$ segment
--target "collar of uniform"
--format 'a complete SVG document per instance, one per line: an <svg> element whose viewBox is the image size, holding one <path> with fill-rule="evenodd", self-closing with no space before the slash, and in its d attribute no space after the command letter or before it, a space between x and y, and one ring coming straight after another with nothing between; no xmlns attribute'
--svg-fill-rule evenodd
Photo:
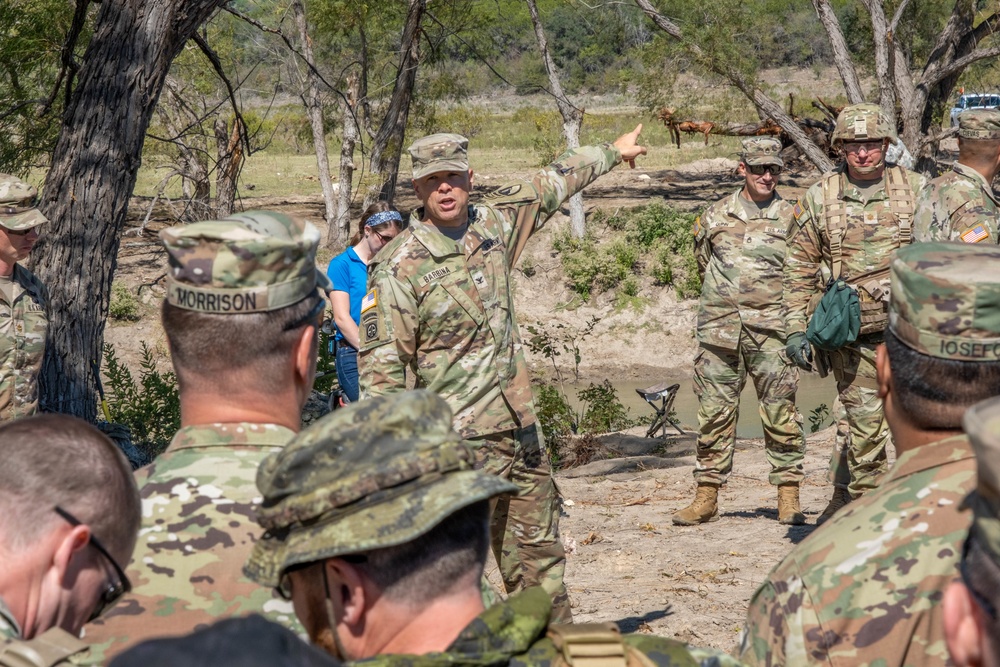
<svg viewBox="0 0 1000 667"><path fill-rule="evenodd" d="M746 223L749 220L746 214L746 211L741 201L743 188L741 187L734 192L730 197L728 203L728 207L729 213L734 215ZM760 211L762 215L760 219L778 219L777 213L772 214L772 209L782 200L776 188L773 192L773 196L767 208Z"/></svg>
<svg viewBox="0 0 1000 667"><path fill-rule="evenodd" d="M21 635L21 630L18 623L2 598L0 598L0 638L20 639Z"/></svg>
<svg viewBox="0 0 1000 667"><path fill-rule="evenodd" d="M972 168L956 161L951 168L955 173L975 181L987 195L990 199L997 203L992 187L987 182L985 178L979 172Z"/></svg>
<svg viewBox="0 0 1000 667"><path fill-rule="evenodd" d="M176 433L165 451L170 452L188 448L239 446L262 447L284 447L296 434L285 426L269 423L265 424L244 422L233 422L231 423L216 423L195 425L183 427Z"/></svg>
<svg viewBox="0 0 1000 667"><path fill-rule="evenodd" d="M974 457L974 453L966 435L960 434L921 446L906 452L899 456L888 475L880 485L917 473L949 463L953 463Z"/></svg>
<svg viewBox="0 0 1000 667"><path fill-rule="evenodd" d="M887 199L886 186L886 181L887 177L884 171L879 183L880 188L874 192L870 198L866 200L862 197L858 188L851 181L848 176L846 167L840 175L841 181L841 190L843 198L852 200L865 205L868 203ZM890 168L887 165L886 169Z"/></svg>
<svg viewBox="0 0 1000 667"><path fill-rule="evenodd" d="M446 651L447 654L470 656L475 656L475 664L485 665L494 664L507 664L510 656L526 653L535 642L545 635L551 611L551 599L542 587L532 587L510 596L507 600L489 608L466 626Z"/></svg>
<svg viewBox="0 0 1000 667"><path fill-rule="evenodd" d="M37 288L37 281L34 276L30 271L19 264L15 263L13 272L11 276L13 282L20 286L24 291L29 293L36 297L42 297Z"/></svg>
<svg viewBox="0 0 1000 667"><path fill-rule="evenodd" d="M462 253L462 244L454 241L439 231L432 225L423 221L423 208L419 208L411 214L410 225L413 234L417 239L428 251L434 258L442 258ZM469 206L469 228L475 224L477 217L474 206Z"/></svg>

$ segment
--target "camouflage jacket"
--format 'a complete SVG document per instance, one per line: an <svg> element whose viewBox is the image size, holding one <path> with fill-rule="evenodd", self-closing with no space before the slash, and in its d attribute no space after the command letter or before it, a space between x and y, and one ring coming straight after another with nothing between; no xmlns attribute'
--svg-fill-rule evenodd
<svg viewBox="0 0 1000 667"><path fill-rule="evenodd" d="M19 625L1 597L0 599L0 638L7 638L14 639L21 637L21 631Z"/></svg>
<svg viewBox="0 0 1000 667"><path fill-rule="evenodd" d="M944 589L958 577L957 567L971 516L959 509L961 501L976 485L976 469L972 448L963 434L903 452L879 487L849 505L797 546L772 572L751 599L740 658L750 665L799 665L810 664L890 667L894 665L947 665L948 653L944 640L940 603Z"/></svg>
<svg viewBox="0 0 1000 667"><path fill-rule="evenodd" d="M887 176L883 176L882 187L866 203L860 192L846 177L846 167L841 165L825 175L809 188L793 210L794 221L788 242L783 281L783 295L786 311L786 335L806 331L808 321L807 311L811 297L822 293L832 274L833 257L824 208L824 183L831 179L839 179L839 200L843 202L846 218L846 229L842 244L842 269L840 277L850 283L858 277L885 273L885 285L890 257L901 242L898 216L891 210L886 184ZM920 174L897 167L890 167L904 172L913 197L926 185L927 179Z"/></svg>
<svg viewBox="0 0 1000 667"><path fill-rule="evenodd" d="M702 277L702 289L698 314L696 336L699 343L730 349L737 349L742 327L781 336L784 330L781 297L785 242L792 219L792 205L776 193L768 208L752 219L748 219L738 191L710 206L695 223L695 254Z"/></svg>
<svg viewBox="0 0 1000 667"><path fill-rule="evenodd" d="M503 667L548 667L553 664L566 665L552 640L547 637L551 604L548 594L542 588L534 587L513 595L505 601L487 610L465 627L446 651L421 655L389 654L349 663L349 667ZM626 635L621 638L627 647L639 651L654 665L661 667L686 665L708 667L723 667L738 666L738 662L729 656L712 650L691 648L680 642L650 635ZM638 664L629 659L629 665Z"/></svg>
<svg viewBox="0 0 1000 667"><path fill-rule="evenodd" d="M484 203L470 207L469 228L462 242L457 243L422 221L423 209L413 212L409 226L377 254L369 268L369 292L361 309L359 370L361 395L370 397L406 389L406 369L415 375L416 387L426 387L446 399L454 412L455 428L465 437L481 436L527 426L535 422L528 372L513 309L511 271L530 237L571 196L622 161L620 153L612 144L570 150L527 182L510 184L488 195Z"/></svg>
<svg viewBox="0 0 1000 667"><path fill-rule="evenodd" d="M85 639L93 646L87 664L99 664L137 642L157 636L180 636L224 617L257 613L303 635L290 604L243 576L242 569L252 549L259 528L255 520L255 505L261 501L255 482L258 465L268 454L278 451L295 435L290 429L272 424L231 423L184 427L176 434L165 453L136 473L142 496L143 523L128 574L134 588L107 616L86 627Z"/></svg>
<svg viewBox="0 0 1000 667"><path fill-rule="evenodd" d="M12 276L14 284L14 303L8 303L0 292L0 423L34 414L38 407L38 377L43 359L48 322L46 314L47 294L45 288L35 275L16 263Z"/></svg>
<svg viewBox="0 0 1000 667"><path fill-rule="evenodd" d="M1000 217L1000 205L990 185L981 174L972 168L956 162L950 171L934 179L919 193L914 221L914 242L937 241L953 241L999 243L998 224Z"/></svg>

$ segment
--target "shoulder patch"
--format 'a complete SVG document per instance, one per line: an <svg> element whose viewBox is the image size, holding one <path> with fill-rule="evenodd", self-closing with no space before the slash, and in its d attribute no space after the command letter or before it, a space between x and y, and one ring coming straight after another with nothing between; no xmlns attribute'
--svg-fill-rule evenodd
<svg viewBox="0 0 1000 667"><path fill-rule="evenodd" d="M978 243L989 239L989 232L985 225L981 224L967 230L960 234L961 241L968 243Z"/></svg>
<svg viewBox="0 0 1000 667"><path fill-rule="evenodd" d="M803 213L803 209L801 207L800 203L796 202L792 209L792 213L793 217L797 220L801 217Z"/></svg>
<svg viewBox="0 0 1000 667"><path fill-rule="evenodd" d="M377 288L374 288L364 296L361 302L361 312L363 313L377 306Z"/></svg>
<svg viewBox="0 0 1000 667"><path fill-rule="evenodd" d="M487 195L487 198L501 198L514 196L519 193L522 188L521 184L512 184L497 189Z"/></svg>
<svg viewBox="0 0 1000 667"><path fill-rule="evenodd" d="M384 329L381 319L377 311L372 311L362 314L360 326L361 344L364 346L379 340Z"/></svg>
<svg viewBox="0 0 1000 667"><path fill-rule="evenodd" d="M695 218L693 226L693 235L698 236L701 230L700 219L702 218L699 216Z"/></svg>

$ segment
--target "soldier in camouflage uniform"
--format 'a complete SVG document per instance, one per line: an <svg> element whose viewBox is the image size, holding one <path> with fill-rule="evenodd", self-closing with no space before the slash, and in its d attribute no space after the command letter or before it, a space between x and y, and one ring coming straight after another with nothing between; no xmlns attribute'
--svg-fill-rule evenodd
<svg viewBox="0 0 1000 667"><path fill-rule="evenodd" d="M805 444L801 417L794 403L799 370L784 357L784 325L781 302L781 287L786 238L792 218L792 206L774 190L783 164L779 155L782 145L776 138L766 137L745 140L738 169L745 181L743 187L707 209L695 223L695 253L703 282L696 333L700 349L695 361L695 391L699 398L697 460L694 476L698 487L694 503L673 515L674 524L689 525L718 520L717 494L731 473L741 392L750 374L757 394L767 456L772 469L768 480L778 487L778 516L782 524L802 524L805 520L798 503Z"/></svg>
<svg viewBox="0 0 1000 667"><path fill-rule="evenodd" d="M0 174L0 423L36 413L38 406L38 377L43 359L48 321L46 314L47 293L43 285L34 274L19 263L26 259L38 239L38 226L48 221L36 207L37 189L11 175Z"/></svg>
<svg viewBox="0 0 1000 667"><path fill-rule="evenodd" d="M0 424L0 667L44 667L69 664L69 658L87 650L78 635L85 622L98 617L118 602L130 584L121 567L132 555L140 523L140 497L127 460L109 439L83 420L65 415L44 414Z"/></svg>
<svg viewBox="0 0 1000 667"><path fill-rule="evenodd" d="M976 489L966 498L965 505L972 508L973 520L963 548L959 569L962 579L951 584L942 601L945 638L953 664L957 667L974 667L1000 664L1000 638L998 612L1000 608L1000 396L980 403L967 411L963 423L976 455L977 479ZM995 356L999 356L1000 337L995 337L992 342Z"/></svg>
<svg viewBox="0 0 1000 667"><path fill-rule="evenodd" d="M239 574L252 546L257 495L252 485L259 462L286 444L300 428L301 410L311 390L315 370L317 329L325 301L317 288L330 289L327 277L314 266L320 234L314 226L283 214L260 211L234 215L226 219L169 228L160 233L171 263L162 317L179 383L182 427L163 454L138 473L144 505L142 537L129 573L136 585L131 595L102 623L87 627L94 663L98 664L131 644L150 637L185 634L220 617L256 612L298 630L291 607Z"/></svg>
<svg viewBox="0 0 1000 667"><path fill-rule="evenodd" d="M954 579L970 517L961 507L962 500L976 485L974 453L961 429L963 415L970 406L995 393L1000 385L1000 248L935 242L900 248L891 263L891 299L885 345L876 353L879 389L898 457L880 486L850 504L800 544L773 571L751 599L740 659L754 665L850 664L860 666L945 665L949 662L943 639L941 593Z"/></svg>
<svg viewBox="0 0 1000 667"><path fill-rule="evenodd" d="M976 109L963 112L959 117L959 158L950 171L932 180L919 194L914 219L914 241L950 240L971 243L999 243L998 226L1000 219L1000 206L992 188L992 183L1000 168L1000 111L993 109Z"/></svg>
<svg viewBox="0 0 1000 667"><path fill-rule="evenodd" d="M846 465L850 473L848 486L836 485L833 497L818 521L824 521L853 498L876 486L886 466L885 448L890 438L875 380L875 347L882 342L885 329L889 258L896 249L911 243L911 226L915 197L927 181L922 175L885 164L884 155L888 143L896 138L895 130L876 104L846 106L837 119L832 141L845 152L845 161L810 187L793 211L793 223L785 262L783 293L786 310L787 355L799 368L811 369L812 354L806 331L811 311L832 279L841 278L858 291L861 309L861 328L858 340L828 354L851 431L848 450L834 451L833 479L845 479L836 473Z"/></svg>
<svg viewBox="0 0 1000 667"><path fill-rule="evenodd" d="M413 183L422 204L411 216L409 227L383 248L370 267L369 290L361 309L359 374L362 398L405 390L407 370L415 377L417 387L427 387L445 398L453 409L456 430L474 441L483 467L516 483L519 493L496 500L492 527L493 547L507 591L539 583L553 596L557 617L566 621L572 616L563 579L565 555L558 531L558 497L534 410L529 379L513 307L511 270L529 239L569 197L625 159L631 163L646 150L636 143L641 126L613 143L570 150L527 182L510 184L491 193L481 205L468 205L473 173L469 168L466 138L450 133L419 138L409 149L413 162Z"/></svg>
<svg viewBox="0 0 1000 667"><path fill-rule="evenodd" d="M414 390L364 401L327 415L262 464L257 481L264 501L257 517L264 530L245 569L246 574L264 586L277 587L293 599L296 610L311 639L336 657L360 665L455 667L477 665L539 667L598 659L606 667L633 665L728 665L735 661L714 651L691 649L679 642L645 635L621 637L615 624L550 625L551 597L540 587L529 588L484 611L479 585L488 551L489 499L516 490L515 484L476 468L477 454L453 427L453 416L445 400L427 390Z"/></svg>

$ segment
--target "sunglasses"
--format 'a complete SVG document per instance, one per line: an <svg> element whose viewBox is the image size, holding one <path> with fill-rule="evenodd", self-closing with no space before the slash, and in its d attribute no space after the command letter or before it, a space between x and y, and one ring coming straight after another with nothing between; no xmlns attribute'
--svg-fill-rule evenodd
<svg viewBox="0 0 1000 667"><path fill-rule="evenodd" d="M778 165L772 165L747 165L747 170L752 174L758 176L764 175L766 171L775 176L779 175L782 171L782 167Z"/></svg>
<svg viewBox="0 0 1000 667"><path fill-rule="evenodd" d="M89 545L93 547L110 563L118 578L115 582L107 582L99 601L87 622L89 623L97 619L119 602L122 597L133 588L130 581L122 568L91 531ZM75 527L84 524L61 507L55 506L54 511L68 523Z"/></svg>
<svg viewBox="0 0 1000 667"><path fill-rule="evenodd" d="M372 229L372 233L379 238L383 245L389 243L396 237L392 236L388 236Z"/></svg>
<svg viewBox="0 0 1000 667"><path fill-rule="evenodd" d="M290 323L284 326L283 331L291 331L302 327L308 324L313 324L325 309L326 303L324 299L318 298L316 303L306 315L301 318Z"/></svg>
<svg viewBox="0 0 1000 667"><path fill-rule="evenodd" d="M855 142L844 142L844 148L846 152L859 152L863 149L869 153L881 150L883 146L883 140L876 140L878 141Z"/></svg>

